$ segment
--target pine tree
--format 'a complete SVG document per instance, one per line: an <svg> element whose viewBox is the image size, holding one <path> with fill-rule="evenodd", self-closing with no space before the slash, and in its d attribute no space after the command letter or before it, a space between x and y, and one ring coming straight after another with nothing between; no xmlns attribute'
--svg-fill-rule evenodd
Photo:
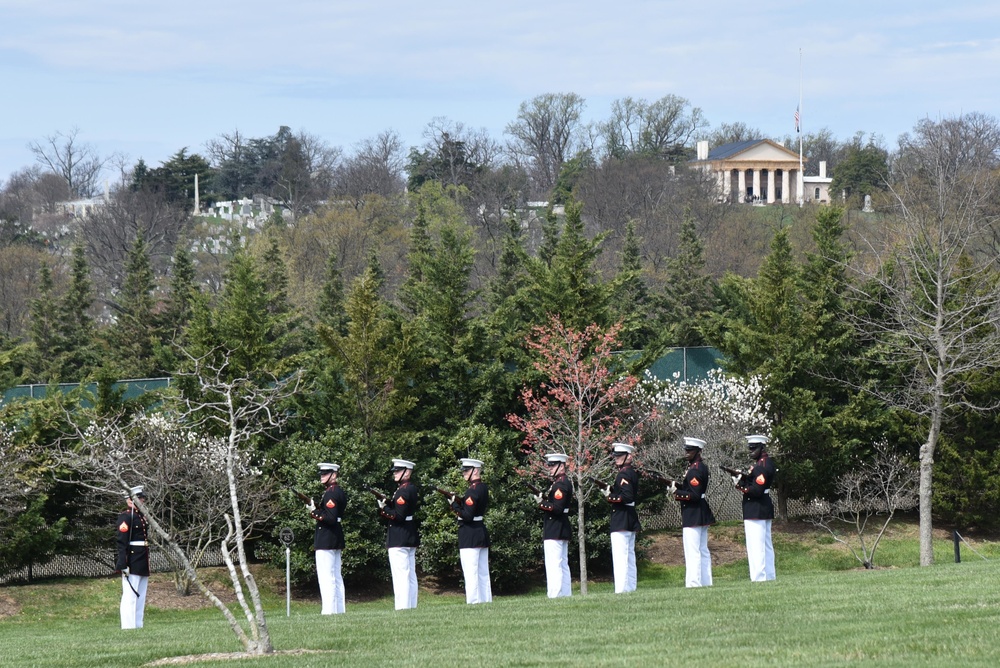
<svg viewBox="0 0 1000 668"><path fill-rule="evenodd" d="M642 265L640 249L640 239L636 233L634 221L629 221L626 226L626 233L621 253L621 267L615 279L615 296L613 302L613 318L623 324L618 340L624 348L638 350L645 348L655 337L656 333L649 312L650 307L647 287L642 277Z"/></svg>
<svg viewBox="0 0 1000 668"><path fill-rule="evenodd" d="M139 378L151 375L156 366L152 351L160 343L154 313L153 291L155 287L154 276L148 253L148 247L140 231L128 255L125 267L125 276L117 304L117 320L108 333L108 339L112 350L117 351L113 362L120 377Z"/></svg>
<svg viewBox="0 0 1000 668"><path fill-rule="evenodd" d="M657 300L656 326L661 334L655 347L660 350L675 346L697 346L706 344L702 329L715 305L713 280L704 271L703 247L697 233L694 220L690 216L686 216L680 231L680 242L677 255L669 260L667 268L667 278L663 293Z"/></svg>
<svg viewBox="0 0 1000 668"><path fill-rule="evenodd" d="M69 287L58 306L59 319L58 326L60 346L58 350L59 378L64 381L81 381L86 374L100 363L94 347L95 324L88 310L93 306L93 291L88 264L82 246L77 245L72 250L71 278Z"/></svg>

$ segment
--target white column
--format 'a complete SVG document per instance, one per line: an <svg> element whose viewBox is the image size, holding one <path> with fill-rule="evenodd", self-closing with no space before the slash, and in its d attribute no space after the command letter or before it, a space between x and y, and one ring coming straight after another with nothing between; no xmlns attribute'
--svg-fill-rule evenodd
<svg viewBox="0 0 1000 668"><path fill-rule="evenodd" d="M727 170L723 172L723 197L724 201L729 202L731 193L731 184L732 170Z"/></svg>
<svg viewBox="0 0 1000 668"><path fill-rule="evenodd" d="M782 203L790 203L790 189L789 170L783 168L782 173Z"/></svg>
<svg viewBox="0 0 1000 668"><path fill-rule="evenodd" d="M738 203L745 203L746 189L746 175L745 170L741 169L738 172L738 187L739 191L738 196Z"/></svg>
<svg viewBox="0 0 1000 668"><path fill-rule="evenodd" d="M768 169L767 178L767 203L773 203L775 200L775 174L774 169Z"/></svg>
<svg viewBox="0 0 1000 668"><path fill-rule="evenodd" d="M761 193L760 170L755 168L753 171L752 184L753 190L753 194L755 198L760 199Z"/></svg>

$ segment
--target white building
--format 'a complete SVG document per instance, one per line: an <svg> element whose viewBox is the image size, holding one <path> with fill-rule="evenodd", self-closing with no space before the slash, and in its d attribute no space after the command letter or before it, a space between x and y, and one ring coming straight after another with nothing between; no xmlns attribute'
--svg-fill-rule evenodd
<svg viewBox="0 0 1000 668"><path fill-rule="evenodd" d="M718 202L762 204L783 203L796 203L801 186L805 201L829 202L829 184L831 179L827 178L825 161L820 163L820 177L803 177L797 153L771 140L761 139L725 144L710 150L707 141L697 142L697 159L691 164L715 175L718 187Z"/></svg>

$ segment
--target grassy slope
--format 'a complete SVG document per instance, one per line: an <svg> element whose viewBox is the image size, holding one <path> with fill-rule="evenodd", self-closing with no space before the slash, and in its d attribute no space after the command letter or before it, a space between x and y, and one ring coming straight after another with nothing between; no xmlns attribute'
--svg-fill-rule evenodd
<svg viewBox="0 0 1000 668"><path fill-rule="evenodd" d="M616 597L607 583L594 583L590 596L550 601L541 594L500 598L488 606L465 606L462 596L421 593L419 609L396 614L389 599L349 604L347 616L319 617L316 603L293 604L291 619L285 617L283 596L268 599L269 622L277 649L310 648L322 653L196 665L283 666L373 665L416 666L504 665L509 666L566 665L630 666L699 665L841 665L861 662L879 665L1000 665L1000 544L977 544L977 548L990 562L964 552L963 564L950 564L951 544L942 540L935 546L939 564L930 568L889 568L875 571L843 570L852 564L839 547L814 535L777 535L778 582L748 583L744 561L716 568L714 588L683 590L681 567L647 566L641 571L639 592ZM145 629L126 633L117 628L118 582L89 580L0 589L0 594L20 603L22 613L0 623L0 666L134 666L163 657L238 650L232 636L218 612L149 610ZM904 530L880 548L880 564L913 564L917 550L915 539Z"/></svg>

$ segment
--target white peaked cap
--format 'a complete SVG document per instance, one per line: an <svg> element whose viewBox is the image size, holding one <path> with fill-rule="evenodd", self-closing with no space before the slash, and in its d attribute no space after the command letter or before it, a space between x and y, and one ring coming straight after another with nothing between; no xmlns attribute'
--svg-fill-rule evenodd
<svg viewBox="0 0 1000 668"><path fill-rule="evenodd" d="M337 472L339 471L339 465L332 463L320 463L317 465L320 472L324 472L328 471Z"/></svg>
<svg viewBox="0 0 1000 668"><path fill-rule="evenodd" d="M769 438L764 435L747 435L746 439L749 446L760 445L765 444L769 442Z"/></svg>
<svg viewBox="0 0 1000 668"><path fill-rule="evenodd" d="M481 468L483 467L483 463L481 460L470 458L461 458L460 461L462 467Z"/></svg>
<svg viewBox="0 0 1000 668"><path fill-rule="evenodd" d="M396 468L415 469L415 464L411 461L401 459L397 459L392 459L393 467Z"/></svg>
<svg viewBox="0 0 1000 668"><path fill-rule="evenodd" d="M613 444L613 453L631 454L634 450L634 446L624 443L617 442Z"/></svg>
<svg viewBox="0 0 1000 668"><path fill-rule="evenodd" d="M545 458L548 463L567 463L569 459L568 455L560 453L550 453L545 455Z"/></svg>
<svg viewBox="0 0 1000 668"><path fill-rule="evenodd" d="M694 448L703 449L707 443L704 440L692 437L683 437L685 449Z"/></svg>
<svg viewBox="0 0 1000 668"><path fill-rule="evenodd" d="M140 495L144 495L144 490L143 486L134 486L136 487L131 487L126 495L127 498L132 498L136 497Z"/></svg>

